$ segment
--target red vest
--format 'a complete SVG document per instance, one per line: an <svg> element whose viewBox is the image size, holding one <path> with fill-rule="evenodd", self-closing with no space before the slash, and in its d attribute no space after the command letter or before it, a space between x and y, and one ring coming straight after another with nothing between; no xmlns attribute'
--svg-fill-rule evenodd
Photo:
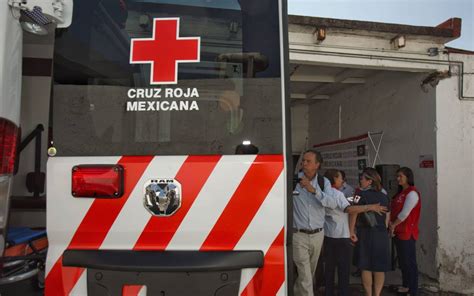
<svg viewBox="0 0 474 296"><path fill-rule="evenodd" d="M414 191L418 194L419 198L418 202L415 206L411 211L407 218L395 228L394 233L399 239L404 240L409 240L412 235L415 240L418 240L419 230L418 225L419 221L421 206L421 196L416 187L410 186L394 197L391 203L391 222L395 221L402 210L406 199L408 194L412 191Z"/></svg>

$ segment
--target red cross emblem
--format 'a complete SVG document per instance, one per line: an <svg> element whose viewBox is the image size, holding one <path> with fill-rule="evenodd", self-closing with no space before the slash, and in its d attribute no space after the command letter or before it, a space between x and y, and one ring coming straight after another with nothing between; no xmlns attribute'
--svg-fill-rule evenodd
<svg viewBox="0 0 474 296"><path fill-rule="evenodd" d="M180 18L155 18L153 22L153 38L132 38L131 43L130 64L140 64L147 63L151 64L151 79L150 84L177 84L178 63L187 62L200 62L200 37L179 37L179 30Z"/></svg>

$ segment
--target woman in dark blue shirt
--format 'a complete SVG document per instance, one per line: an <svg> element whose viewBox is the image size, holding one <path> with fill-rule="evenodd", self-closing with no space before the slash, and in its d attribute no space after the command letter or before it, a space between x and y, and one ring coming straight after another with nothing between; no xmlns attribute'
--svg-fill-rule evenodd
<svg viewBox="0 0 474 296"><path fill-rule="evenodd" d="M367 296L372 296L373 288L375 292L374 296L380 296L383 288L385 276L385 272L390 270L390 254L389 235L387 230L390 214L386 213L382 214L377 214L373 212L368 212L362 214L350 216L350 224L351 240L358 243L355 254L359 268L362 272L362 282ZM374 168L368 168L363 171L360 180L360 184L361 190L358 194L360 198L357 204L364 205L379 204L383 206L389 207L389 201L388 196L381 192L381 178Z"/></svg>

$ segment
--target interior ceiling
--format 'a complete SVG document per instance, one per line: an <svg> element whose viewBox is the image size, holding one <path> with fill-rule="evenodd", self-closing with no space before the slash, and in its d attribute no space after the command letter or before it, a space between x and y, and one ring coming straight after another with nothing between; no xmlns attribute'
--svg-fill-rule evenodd
<svg viewBox="0 0 474 296"><path fill-rule="evenodd" d="M323 100L327 100L336 95L337 93L354 86L365 84L369 77L375 75L376 70L350 68L336 67L331 67L316 65L294 64L290 64L290 88L292 105L301 104L311 104Z"/></svg>

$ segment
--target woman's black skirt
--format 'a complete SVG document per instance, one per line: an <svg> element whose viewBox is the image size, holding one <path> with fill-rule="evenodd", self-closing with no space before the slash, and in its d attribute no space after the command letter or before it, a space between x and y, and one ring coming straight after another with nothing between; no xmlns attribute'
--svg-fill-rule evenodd
<svg viewBox="0 0 474 296"><path fill-rule="evenodd" d="M361 227L357 229L358 243L358 247L356 248L355 261L360 269L375 272L385 272L391 270L390 241L388 232L384 229Z"/></svg>

